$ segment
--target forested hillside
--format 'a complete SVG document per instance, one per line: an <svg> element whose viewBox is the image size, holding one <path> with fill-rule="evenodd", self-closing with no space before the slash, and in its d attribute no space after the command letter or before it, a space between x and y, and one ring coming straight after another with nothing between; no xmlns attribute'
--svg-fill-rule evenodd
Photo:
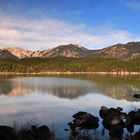
<svg viewBox="0 0 140 140"><path fill-rule="evenodd" d="M131 59L126 61L108 58L96 58L92 57L86 58L71 58L61 57L57 57L55 58L28 58L13 60L15 59L6 59L0 58L0 72L8 72L31 73L50 72L118 72L122 71L135 72L140 72L140 59Z"/></svg>

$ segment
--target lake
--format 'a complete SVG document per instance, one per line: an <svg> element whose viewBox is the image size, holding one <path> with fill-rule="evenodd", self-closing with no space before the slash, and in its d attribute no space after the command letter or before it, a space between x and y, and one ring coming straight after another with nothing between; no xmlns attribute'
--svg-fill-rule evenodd
<svg viewBox="0 0 140 140"><path fill-rule="evenodd" d="M112 76L106 75L102 76L92 75L65 75L57 76L52 76L1 76L0 79L0 125L8 125L10 126L17 125L18 127L31 124L44 125L44 124L48 125L51 129L55 130L56 136L60 139L67 139L69 136L69 132L65 132L64 129L67 128L67 123L72 121L72 115L80 111L86 111L91 113L96 116L99 116L99 110L101 106L113 107L117 107L119 106L123 108L125 112L128 112L135 109L140 108L140 100L134 98L133 95L140 92L140 76ZM103 127L100 119L100 126L97 130L93 130L89 133L92 135L99 135L102 133ZM104 139L107 139L107 135L108 131L105 129ZM135 131L139 130L140 126L136 126Z"/></svg>

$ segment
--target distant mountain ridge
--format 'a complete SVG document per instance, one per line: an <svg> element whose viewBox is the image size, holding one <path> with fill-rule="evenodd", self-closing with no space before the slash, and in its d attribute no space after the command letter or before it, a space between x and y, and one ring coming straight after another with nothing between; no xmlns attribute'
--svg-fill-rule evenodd
<svg viewBox="0 0 140 140"><path fill-rule="evenodd" d="M46 53L45 53L43 57L60 57L58 56L72 57L77 58L86 57L92 54L94 52L92 51L91 51L85 48L78 45L70 44L68 45L61 45L57 47L52 49Z"/></svg>
<svg viewBox="0 0 140 140"><path fill-rule="evenodd" d="M95 55L96 56L105 58L109 58L124 59L128 59L137 58L139 57L140 59L140 42L130 42L126 44L118 44L102 49L98 51Z"/></svg>
<svg viewBox="0 0 140 140"><path fill-rule="evenodd" d="M77 58L86 57L91 55L96 51L92 51L78 45L73 44L70 44L66 45L61 45L57 47L47 50L39 51L40 50L36 51L32 51L26 50L22 48L4 48L0 50L5 51L10 52L11 56L19 58L19 59L24 58L38 57L45 58L59 57L61 56L68 57L72 57Z"/></svg>
<svg viewBox="0 0 140 140"><path fill-rule="evenodd" d="M18 57L16 58L21 58L30 57L30 56L32 53L32 51L29 51L22 48L17 48L19 47L15 48L4 48L1 50L6 51L7 51L12 54L12 55Z"/></svg>
<svg viewBox="0 0 140 140"><path fill-rule="evenodd" d="M8 52L10 51L0 49L0 58L12 59L16 59L18 58L14 55L10 53L12 52Z"/></svg>
<svg viewBox="0 0 140 140"><path fill-rule="evenodd" d="M136 58L140 57L140 42L130 42L126 44L117 44L103 49L97 50L89 50L79 45L74 44L62 45L59 46L48 50L39 51L32 51L26 50L22 48L6 48L0 49L0 57L4 58L13 59L30 58L35 57L48 58L59 57L63 56L64 57L68 57L79 58L92 56L95 57L110 58L123 59L121 60L128 59Z"/></svg>

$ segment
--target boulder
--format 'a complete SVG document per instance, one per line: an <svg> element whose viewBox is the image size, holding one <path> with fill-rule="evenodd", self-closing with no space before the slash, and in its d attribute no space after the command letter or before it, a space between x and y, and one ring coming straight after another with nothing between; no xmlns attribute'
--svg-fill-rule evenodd
<svg viewBox="0 0 140 140"><path fill-rule="evenodd" d="M99 114L102 119L104 119L109 113L109 109L107 107L103 106L100 108Z"/></svg>
<svg viewBox="0 0 140 140"><path fill-rule="evenodd" d="M127 126L134 125L135 117L135 112L134 111L130 111L127 116L126 118L125 125Z"/></svg>
<svg viewBox="0 0 140 140"><path fill-rule="evenodd" d="M119 115L115 114L111 114L107 116L106 117L103 121L102 123L103 125L106 129L110 129L111 127L117 125L121 125L119 124L123 125L123 123L124 123L122 119Z"/></svg>
<svg viewBox="0 0 140 140"><path fill-rule="evenodd" d="M115 108L117 109L113 108L108 108L104 106L102 106L99 111L99 114L102 119L103 119L107 116L111 114L117 114L122 116L123 118L125 115L126 114L120 111L124 110L120 107Z"/></svg>
<svg viewBox="0 0 140 140"><path fill-rule="evenodd" d="M137 124L137 125L140 124L140 110L136 111L130 111L127 116L126 119L125 125L127 126Z"/></svg>
<svg viewBox="0 0 140 140"><path fill-rule="evenodd" d="M73 121L76 127L78 127L90 129L98 128L99 124L98 125L99 119L98 118L89 113L79 113L82 115L77 115L75 116L74 114L75 119Z"/></svg>
<svg viewBox="0 0 140 140"><path fill-rule="evenodd" d="M81 117L83 115L87 114L87 112L79 111L79 112L73 115L72 117L77 119Z"/></svg>
<svg viewBox="0 0 140 140"><path fill-rule="evenodd" d="M119 107L115 108L109 108L102 106L99 112L100 115L103 120L102 124L103 124L106 129L110 129L112 126L117 125L121 125L119 124L123 125L124 124L124 120L126 117L126 113L120 111L124 110L123 109Z"/></svg>
<svg viewBox="0 0 140 140"><path fill-rule="evenodd" d="M89 113L80 111L80 112L77 113L73 115L73 119L74 117L73 121L68 123L69 129L71 130L71 134L74 136L78 135L80 130L85 129L94 129L98 128L99 124L98 125L99 120L98 117L96 117Z"/></svg>
<svg viewBox="0 0 140 140"><path fill-rule="evenodd" d="M140 110L139 110L135 112L135 124L140 124Z"/></svg>

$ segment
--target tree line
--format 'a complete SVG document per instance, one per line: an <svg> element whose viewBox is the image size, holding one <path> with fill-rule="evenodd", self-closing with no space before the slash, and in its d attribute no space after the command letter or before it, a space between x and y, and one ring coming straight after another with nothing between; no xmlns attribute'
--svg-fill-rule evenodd
<svg viewBox="0 0 140 140"><path fill-rule="evenodd" d="M132 72L140 72L140 59L132 59L125 61L127 60L120 60L108 58L96 58L92 57L84 58L72 58L60 57L56 57L54 58L25 58L16 60L12 59L6 59L0 58L0 72L11 72L30 73L50 72L119 72L123 71Z"/></svg>

